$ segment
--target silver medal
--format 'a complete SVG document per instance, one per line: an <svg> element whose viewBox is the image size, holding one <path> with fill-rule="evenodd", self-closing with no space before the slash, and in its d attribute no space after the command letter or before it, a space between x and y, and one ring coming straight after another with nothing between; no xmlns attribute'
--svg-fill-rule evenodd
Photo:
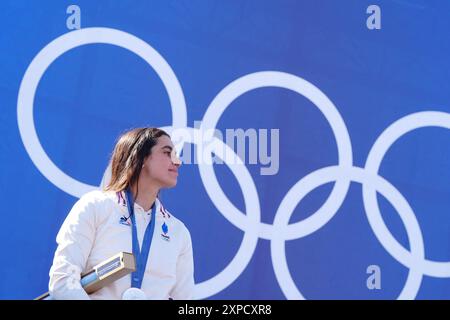
<svg viewBox="0 0 450 320"><path fill-rule="evenodd" d="M144 291L138 288L133 287L131 288L130 288L125 291L124 292L122 296L122 300L147 300L146 293L145 295Z"/></svg>

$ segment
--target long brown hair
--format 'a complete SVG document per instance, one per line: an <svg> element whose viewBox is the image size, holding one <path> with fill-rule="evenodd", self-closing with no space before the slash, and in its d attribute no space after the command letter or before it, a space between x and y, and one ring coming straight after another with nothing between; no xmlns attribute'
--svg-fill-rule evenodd
<svg viewBox="0 0 450 320"><path fill-rule="evenodd" d="M115 146L111 159L111 179L107 186L103 189L106 191L122 191L136 184L137 185L141 170L145 160L151 153L152 147L157 144L158 138L164 135L170 137L166 132L160 129L151 127L147 127L143 128L137 128L123 133L119 138Z"/></svg>

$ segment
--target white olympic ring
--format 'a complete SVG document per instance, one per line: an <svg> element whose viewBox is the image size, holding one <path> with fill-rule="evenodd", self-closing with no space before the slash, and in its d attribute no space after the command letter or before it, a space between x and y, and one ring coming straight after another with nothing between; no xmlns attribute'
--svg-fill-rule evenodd
<svg viewBox="0 0 450 320"><path fill-rule="evenodd" d="M111 44L125 48L143 58L159 75L168 93L172 109L173 125L162 128L171 133L182 133L176 149L185 143L204 144L204 140L199 140L200 132L206 133L206 140L212 141L206 154L210 159L213 153L228 165L239 184L244 196L246 215L237 209L225 195L217 180L213 167L201 161L199 165L200 176L207 192L213 203L225 218L244 232L244 237L236 255L224 269L212 278L196 285L196 298L203 299L218 293L233 283L246 268L255 250L259 238L270 240L272 261L277 281L286 297L292 299L304 299L296 286L289 271L285 251L285 241L302 238L320 229L337 213L345 198L351 182L362 183L364 208L370 225L378 240L391 256L410 269L405 285L398 299L414 299L419 291L423 275L438 277L450 277L450 262L438 262L425 259L423 236L415 215L407 201L397 189L378 174L383 157L394 142L409 131L428 126L435 126L450 129L450 113L429 111L412 114L398 120L386 129L377 140L369 153L365 168L353 167L351 142L346 126L334 104L316 87L300 77L287 73L272 71L258 72L244 76L227 85L213 100L206 111L200 129L187 128L187 111L182 89L172 69L159 53L143 40L119 30L107 28L85 28L58 37L41 50L33 60L25 73L19 90L17 112L20 134L25 147L33 162L48 180L66 193L79 197L91 190L99 188L78 181L64 173L50 160L40 144L34 125L33 106L35 91L42 76L53 61L67 51L82 45L97 43ZM272 225L261 222L259 200L255 184L245 164L240 160L229 163L228 153L237 158L233 150L212 135L222 114L233 101L246 92L263 87L278 87L294 91L307 98L318 107L330 124L336 140L338 152L338 165L319 169L302 178L289 190L278 208ZM323 184L336 181L332 192L320 209L305 219L290 225L289 220L299 202L311 191ZM407 250L399 244L386 227L379 210L376 195L378 190L397 210L406 228L411 250ZM109 179L107 168L103 177L102 184Z"/></svg>
<svg viewBox="0 0 450 320"><path fill-rule="evenodd" d="M288 195L284 198L275 216L274 226L284 226L288 224L290 218L293 213L297 203L299 203L306 194L323 184L341 179L347 179L364 184L372 183L377 186L376 190L380 191L393 205L395 209L397 209L406 228L411 245L411 249L417 257L417 259L423 259L424 255L423 241L421 232L414 214L408 203L395 188L381 177L377 175L371 175L363 169L356 167L346 168L336 166L319 169L313 172L308 175L295 184ZM279 232L271 243L271 252L274 269L276 276L285 296L291 299L303 299L303 296L296 287L288 269L285 254L284 239ZM419 290L422 278L422 273L417 270L415 264L410 264L410 270L406 284L398 299L413 299ZM414 236L418 241L414 243L410 241ZM310 233L305 232L305 235Z"/></svg>
<svg viewBox="0 0 450 320"><path fill-rule="evenodd" d="M308 82L296 76L287 73L270 71L272 72L259 72L247 75L234 81L225 87L213 100L207 110L201 124L200 129L204 130L205 140L209 140L212 136L220 117L228 106L238 97L245 93L258 88L269 87L278 87L288 89L303 95L318 107L330 124L337 141L339 165L345 167L352 167L352 149L350 139L345 124L335 106L319 89ZM318 211L303 221L292 224L284 232L289 240L297 238L298 233L302 233L306 224L311 233L317 230L329 221L337 210L344 199L350 184L349 180L344 179L337 181L329 197ZM239 228L244 231L255 226L248 224L247 217L236 208L227 198L217 181L213 167L202 162L199 166L201 176L208 194L217 207L224 208L223 213L229 221ZM260 237L264 239L272 239L275 233L271 225L264 223L260 223L259 228ZM205 179L206 175L212 179Z"/></svg>
<svg viewBox="0 0 450 320"><path fill-rule="evenodd" d="M436 277L450 277L450 262L438 262L428 260L422 257L420 261L416 261L405 248L401 246L389 231L382 219L376 198L376 191L371 184L363 184L363 197L366 214L370 224L380 242L387 251L398 261L404 265L411 268L414 263L425 275ZM378 171L384 156L392 144L403 135L415 129L432 126L450 129L450 113L428 111L411 114L400 119L389 126L377 139L369 153L365 168L371 174L378 175ZM413 238L409 241L411 245L416 242L424 242L420 239Z"/></svg>
<svg viewBox="0 0 450 320"><path fill-rule="evenodd" d="M35 93L40 80L46 70L59 56L72 49L87 44L110 44L125 48L142 58L154 69L161 79L167 91L172 108L172 115L174 127L185 127L187 123L187 113L185 101L182 89L173 71L160 54L144 41L128 33L114 29L106 28L86 28L64 34L51 42L39 52L27 68L19 89L17 111L19 131L26 150L33 162L43 175L58 188L75 197L80 197L87 192L99 188L78 181L64 173L53 163L44 150L38 138L34 124L33 115L33 110Z"/></svg>

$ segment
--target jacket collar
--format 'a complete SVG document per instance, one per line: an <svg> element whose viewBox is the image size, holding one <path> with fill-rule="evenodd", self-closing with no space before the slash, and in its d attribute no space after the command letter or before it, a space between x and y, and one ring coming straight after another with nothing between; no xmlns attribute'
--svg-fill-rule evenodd
<svg viewBox="0 0 450 320"><path fill-rule="evenodd" d="M119 192L115 192L115 196L114 198L115 202L121 209L124 213L128 215L128 211L127 202L125 191L121 191ZM158 197L155 199L156 211L156 216L159 216L165 218L169 218L171 217L170 213L166 210ZM136 213L140 211L140 212L144 212L142 207L139 205L135 203L134 205L134 209Z"/></svg>

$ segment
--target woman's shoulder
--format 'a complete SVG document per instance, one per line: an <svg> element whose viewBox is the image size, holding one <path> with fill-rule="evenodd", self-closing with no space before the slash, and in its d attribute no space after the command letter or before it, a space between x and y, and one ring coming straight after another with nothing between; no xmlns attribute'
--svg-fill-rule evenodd
<svg viewBox="0 0 450 320"><path fill-rule="evenodd" d="M99 190L94 190L85 194L75 203L74 208L76 211L79 210L92 212L96 212L103 215L103 214L111 211L116 208L118 196L116 192Z"/></svg>
<svg viewBox="0 0 450 320"><path fill-rule="evenodd" d="M112 191L94 190L85 194L76 202L71 211L72 215L79 216L84 216L97 222L103 222L111 216L116 211L120 213L122 208L118 205L118 200L119 198L118 193Z"/></svg>
<svg viewBox="0 0 450 320"><path fill-rule="evenodd" d="M114 191L93 190L83 195L79 200L79 202L82 202L88 204L100 204L109 203L115 199L117 199L117 195Z"/></svg>

